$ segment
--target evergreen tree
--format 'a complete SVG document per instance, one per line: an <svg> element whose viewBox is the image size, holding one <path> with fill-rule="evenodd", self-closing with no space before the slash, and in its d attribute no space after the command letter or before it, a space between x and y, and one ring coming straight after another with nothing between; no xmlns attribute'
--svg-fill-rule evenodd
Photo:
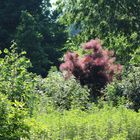
<svg viewBox="0 0 140 140"><path fill-rule="evenodd" d="M49 0L41 0L33 1L35 0L24 1L26 0L16 1L18 0L10 1L6 0L6 1L1 2L0 7L0 19L0 30L1 28L0 37L0 49L9 48L12 40L14 40L17 44L18 50L21 51L25 51L27 52L27 56L31 61L33 66L30 70L35 73L40 74L44 77L51 66L54 65L58 66L59 64L59 60L58 60L62 55L62 51L63 45L66 39L66 33L63 31L65 27L61 25L56 21L58 17L59 13L56 11L52 12L50 9L51 5Z"/></svg>

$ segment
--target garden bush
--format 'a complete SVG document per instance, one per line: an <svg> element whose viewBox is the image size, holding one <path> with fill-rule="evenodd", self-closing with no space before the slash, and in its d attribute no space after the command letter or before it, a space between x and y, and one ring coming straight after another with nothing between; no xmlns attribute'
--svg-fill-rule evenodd
<svg viewBox="0 0 140 140"><path fill-rule="evenodd" d="M35 107L35 104L37 104L39 93L40 92L37 88L39 84L37 80L36 81L37 77L35 74L28 72L28 68L31 67L31 64L29 60L24 56L26 52L17 53L15 44L12 45L11 50L5 49L3 53L2 51L1 54L5 54L5 57L1 58L0 59L0 84L0 93L7 95L8 99L12 101L16 101L15 100L20 102L25 103L25 107L29 109L29 112L31 115Z"/></svg>
<svg viewBox="0 0 140 140"><path fill-rule="evenodd" d="M127 100L125 103L125 105L129 108L135 109L137 112L140 107L140 67L137 67L133 66L129 68L128 69L128 70L124 72L125 76L123 77L122 81L115 80L115 81L110 84L109 83L105 90L106 98L106 99L111 101L116 104L119 100L119 99L123 97L123 98Z"/></svg>
<svg viewBox="0 0 140 140"><path fill-rule="evenodd" d="M91 90L91 97L94 101L98 96L101 96L101 89L105 87L107 84L113 80L114 75L119 75L121 74L122 66L118 64L115 64L115 59L113 51L106 50L102 48L100 40L96 39L95 40L91 40L83 45L83 47L84 51L88 50L88 52L82 57L80 57L77 53L67 52L64 59L65 62L60 65L60 69L64 74L65 72L65 78L68 78L72 76L73 75L80 81L81 85L87 85Z"/></svg>
<svg viewBox="0 0 140 140"><path fill-rule="evenodd" d="M65 80L61 72L55 71L57 72L50 72L46 80L46 86L45 84L46 91L46 95L50 101L52 101L53 104L55 108L60 109L64 109L79 108L87 107L88 102L89 98L89 91L87 87L83 87L76 81L74 77L69 78L71 79Z"/></svg>
<svg viewBox="0 0 140 140"><path fill-rule="evenodd" d="M24 105L24 104L17 101L13 102L7 99L7 96L0 93L0 140L16 140L21 138L19 137L28 137L29 129L28 125L24 122L24 120L27 116L27 110L25 110Z"/></svg>

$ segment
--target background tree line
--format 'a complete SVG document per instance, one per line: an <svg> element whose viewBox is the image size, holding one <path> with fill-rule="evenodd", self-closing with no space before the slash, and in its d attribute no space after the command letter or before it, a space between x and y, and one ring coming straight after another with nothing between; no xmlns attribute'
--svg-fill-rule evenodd
<svg viewBox="0 0 140 140"><path fill-rule="evenodd" d="M58 66L59 64L59 58L62 57L62 51L63 45L66 39L65 27L56 21L58 14L56 11L52 12L50 8L51 8L51 5L49 0L39 0L35 1L31 0L27 1L25 0L17 1L19 0L14 0L10 1L6 0L7 1L1 1L0 4L0 49L2 50L5 48L10 48L12 41L13 41L17 43L17 47L19 51L23 51L22 50L27 52L27 57L31 60L33 67L29 69L37 74L41 74L43 77L46 76L48 70L49 70L50 66L54 65Z"/></svg>

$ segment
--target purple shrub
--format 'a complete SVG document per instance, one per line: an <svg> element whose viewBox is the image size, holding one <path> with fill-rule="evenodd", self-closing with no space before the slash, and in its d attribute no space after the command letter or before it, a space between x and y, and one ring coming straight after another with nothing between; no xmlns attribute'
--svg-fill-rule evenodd
<svg viewBox="0 0 140 140"><path fill-rule="evenodd" d="M119 64L115 64L115 59L113 51L110 51L102 48L102 46L100 42L101 41L97 39L93 40L93 39L86 43L82 46L84 50L91 50L92 52L92 54L88 54L81 57L79 55L74 52L67 52L64 57L64 61L66 61L60 65L60 70L65 73L65 78L68 78L72 76L73 75L80 81L81 85L87 85L91 90L91 97L95 99L97 96L101 96L101 94L100 90L106 86L107 84L113 80L114 75L120 75L122 70L122 66Z"/></svg>

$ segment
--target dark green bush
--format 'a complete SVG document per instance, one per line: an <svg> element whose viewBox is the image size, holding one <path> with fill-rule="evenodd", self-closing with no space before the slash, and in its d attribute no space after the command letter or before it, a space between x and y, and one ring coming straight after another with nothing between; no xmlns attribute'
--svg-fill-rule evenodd
<svg viewBox="0 0 140 140"><path fill-rule="evenodd" d="M113 103L117 103L119 100L119 99L123 97L123 98L127 100L125 104L129 108L135 109L137 112L139 108L140 110L140 67L131 66L133 67L129 68L128 72L123 73L125 74L125 75L122 80L123 81L119 81L117 80L113 82L107 86L105 92L107 100L109 100L113 102Z"/></svg>

